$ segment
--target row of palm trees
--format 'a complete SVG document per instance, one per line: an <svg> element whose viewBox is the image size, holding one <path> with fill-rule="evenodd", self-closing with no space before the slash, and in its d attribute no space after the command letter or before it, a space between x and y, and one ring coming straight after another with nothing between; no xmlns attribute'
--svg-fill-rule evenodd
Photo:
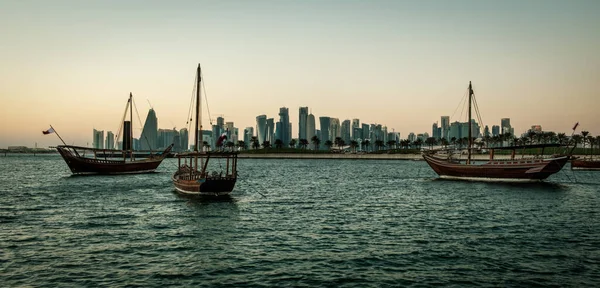
<svg viewBox="0 0 600 288"><path fill-rule="evenodd" d="M507 145L522 145L545 144L555 143L563 145L572 144L583 144L584 149L588 143L592 149L596 145L600 148L600 136L593 137L588 131L583 131L570 137L563 133L530 131L521 137L513 137L512 133L507 133L494 136L485 136L479 141L474 141L474 145L480 148L489 147L495 147ZM385 142L382 140L376 140L372 143L368 138L359 142L352 139L348 144L340 137L336 137L334 141L328 140L323 143L329 151L336 147L338 151L348 147L355 153L359 147L366 151L374 152L383 150L402 149L420 149L423 145L427 145L431 149L435 146L442 146L445 148L450 145L461 148L468 146L468 137L459 138L453 137L448 140L444 138L440 138L430 137L424 140L419 138L413 141L406 139L398 141L392 140ZM294 148L299 148L305 150L311 143L314 150L320 150L321 140L317 136L313 136L310 140L306 139L293 139L288 143L284 143L280 139L276 139L273 144L266 140L259 144L258 137L255 136L250 139L250 143L245 143L245 141L239 141L235 143L231 141L224 143L223 148L243 150L265 148L273 148L281 149L285 147ZM207 141L203 141L203 146L206 150L210 150L210 145Z"/></svg>

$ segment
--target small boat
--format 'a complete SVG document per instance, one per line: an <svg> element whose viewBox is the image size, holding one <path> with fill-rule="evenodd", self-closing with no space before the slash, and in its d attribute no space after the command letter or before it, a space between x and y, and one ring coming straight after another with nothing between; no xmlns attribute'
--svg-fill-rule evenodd
<svg viewBox="0 0 600 288"><path fill-rule="evenodd" d="M434 150L424 151L422 155L425 160L434 171L442 178L447 178L469 180L508 181L541 181L558 172L562 169L569 159L568 153L559 153L552 155L544 156L544 149L550 147L561 147L564 145L558 144L521 145L506 147L497 147L487 148L489 151L489 159L482 161L474 161L473 156L473 144L472 129L468 129L468 137L467 158L462 160L456 159L452 153L447 153L443 154L438 150ZM516 150L530 150L532 149L541 149L540 155L526 157L525 155L516 156ZM468 117L469 119L468 123L472 123L471 111L472 101L474 95L471 83L469 83ZM508 150L512 151L509 159L495 159L494 156L496 150ZM563 152L569 149L559 149Z"/></svg>
<svg viewBox="0 0 600 288"><path fill-rule="evenodd" d="M146 158L133 158L131 151L120 150L98 149L67 145L59 145L56 148L67 164L73 174L130 174L154 172L168 154L173 146L171 145L161 153L153 154Z"/></svg>
<svg viewBox="0 0 600 288"><path fill-rule="evenodd" d="M600 159L596 159L585 158L581 159L572 159L571 162L571 169L576 170L600 170Z"/></svg>
<svg viewBox="0 0 600 288"><path fill-rule="evenodd" d="M582 132L583 137L581 138L584 142L584 149L586 141L591 144L591 149L589 155L581 157L572 157L571 162L571 170L600 170L600 158L598 155L594 155L598 151L594 151L594 142L598 142L600 145L600 137L597 136L595 139L591 136L587 136L589 132L583 131Z"/></svg>
<svg viewBox="0 0 600 288"><path fill-rule="evenodd" d="M196 76L196 95L195 122L194 151L187 153L178 153L176 156L178 160L178 169L172 176L172 180L174 184L176 191L182 195L216 197L228 196L234 188L237 178L237 168L238 152L232 151L198 151L199 143L203 143L202 133L198 133L202 126L200 114L201 110L201 85L202 77L200 64L198 65ZM210 162L218 162L218 165L209 165ZM217 142L223 140L222 135Z"/></svg>
<svg viewBox="0 0 600 288"><path fill-rule="evenodd" d="M167 147L164 151L157 153L150 151L146 152L148 156L142 157L136 157L137 152L132 149L133 138L131 126L132 116L132 93L130 95L125 113L129 110L130 114L130 121L124 121L123 150L105 149L101 149L68 145L64 142L60 136L52 126L49 130L42 132L45 134L56 133L64 145L60 145L55 147L58 151L70 169L73 174L129 174L153 172L169 154L174 144Z"/></svg>

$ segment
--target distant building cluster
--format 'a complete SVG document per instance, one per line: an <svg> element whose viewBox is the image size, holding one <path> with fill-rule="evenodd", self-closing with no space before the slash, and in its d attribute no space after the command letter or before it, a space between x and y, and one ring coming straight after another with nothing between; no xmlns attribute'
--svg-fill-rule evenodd
<svg viewBox="0 0 600 288"><path fill-rule="evenodd" d="M502 118L499 125L492 125L490 130L488 126L482 127L473 119L469 122L450 122L450 116L441 116L440 122L433 123L431 134L410 132L405 140L401 140L400 133L390 132L385 125L361 123L359 119L346 119L342 121L338 118L327 116L317 117L310 112L308 107L299 107L299 117L297 133L293 134L292 124L289 115L289 107L280 107L277 121L264 115L256 115L256 127L246 127L241 135L233 122L225 122L224 117L217 117L215 125L211 123L211 130L202 130L198 132L199 150L209 151L218 148L218 139L223 135L227 140L220 145L227 146L233 145L247 149L256 149L273 146L292 147L300 147L308 149L328 149L333 146L340 147L353 146L360 150L374 150L376 146L382 146L399 145L403 142L413 143L417 141L424 142L431 138L449 141L467 138L470 128L473 138L492 137L509 134L514 136L514 129L510 123L510 118ZM159 129L155 110L150 108L139 139L134 137L132 144L134 150L162 150L174 143L173 151L177 152L193 150L193 140L190 144L188 129ZM123 130L117 136L111 131L104 132L94 129L93 134L93 147L103 149L124 149ZM529 131L542 132L541 125L532 125Z"/></svg>
<svg viewBox="0 0 600 288"><path fill-rule="evenodd" d="M268 118L267 115L260 115L256 117L256 135L252 134L253 130L246 127L244 142L247 144L258 143L254 146L276 145L278 144L286 147L295 146L302 146L307 149L328 149L332 146L337 146L341 147L350 146L354 141L354 145L360 149L367 148L363 146L369 146L379 141L385 145L391 140L397 142L400 138L400 133L388 132L387 127L379 124L374 124L360 123L360 119L347 119L340 122L339 118L324 116L318 117L318 122L316 117L310 112L308 107L299 107L299 117L297 137L292 133L292 124L289 119L289 109L283 106L279 111L279 119L276 123L274 118ZM317 130L317 122L319 127Z"/></svg>
<svg viewBox="0 0 600 288"><path fill-rule="evenodd" d="M473 118L470 122L459 122L457 121L450 123L450 116L442 116L439 127L437 122L432 125L432 136L436 139L444 139L448 141L452 139L460 139L468 137L469 127L471 127L471 134L473 138L477 138L497 136L501 134L509 134L514 135L514 130L510 123L510 118L501 118L501 126L493 125L491 131L487 125L482 130L479 124Z"/></svg>
<svg viewBox="0 0 600 288"><path fill-rule="evenodd" d="M154 151L166 149L169 145L174 144L173 151L177 152L186 151L188 148L188 130L185 128L178 130L174 129L158 129L158 118L154 109L150 109L145 121L140 138L134 138L131 145L134 150ZM112 131L106 131L106 138L104 131L94 129L92 147L100 149L123 149L127 150L129 146L129 139L123 139L123 135L128 135L132 125L129 121L125 121L123 130L119 131L119 135L115 135Z"/></svg>

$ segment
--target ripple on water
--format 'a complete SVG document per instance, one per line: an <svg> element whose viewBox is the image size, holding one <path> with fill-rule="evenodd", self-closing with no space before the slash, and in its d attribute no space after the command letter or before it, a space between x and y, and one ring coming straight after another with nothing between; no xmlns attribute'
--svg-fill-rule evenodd
<svg viewBox="0 0 600 288"><path fill-rule="evenodd" d="M0 208L0 280L8 286L111 286L277 286L311 287L496 286L536 286L591 287L600 281L600 226L599 222L600 183L595 172L577 173L567 170L550 177L547 182L530 185L439 180L423 161L277 160L240 160L241 177L230 199L218 202L177 196L169 179L177 160L168 158L155 173L141 175L73 177L59 156L40 157L22 156L0 158L1 199Z"/></svg>

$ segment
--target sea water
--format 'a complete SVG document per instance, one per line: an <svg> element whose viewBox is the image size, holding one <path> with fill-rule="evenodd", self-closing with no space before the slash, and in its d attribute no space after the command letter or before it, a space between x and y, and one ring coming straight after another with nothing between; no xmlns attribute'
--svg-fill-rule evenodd
<svg viewBox="0 0 600 288"><path fill-rule="evenodd" d="M59 155L0 156L0 286L71 287L194 286L223 287L270 286L315 287L502 286L513 287L534 286L591 287L600 284L600 172L570 170L568 166L542 183L516 184L440 180L424 161L380 160L280 160L239 159L239 180L229 199L214 201L180 197L176 193L169 177L176 169L177 159L165 159L156 173L118 176L73 176Z"/></svg>

